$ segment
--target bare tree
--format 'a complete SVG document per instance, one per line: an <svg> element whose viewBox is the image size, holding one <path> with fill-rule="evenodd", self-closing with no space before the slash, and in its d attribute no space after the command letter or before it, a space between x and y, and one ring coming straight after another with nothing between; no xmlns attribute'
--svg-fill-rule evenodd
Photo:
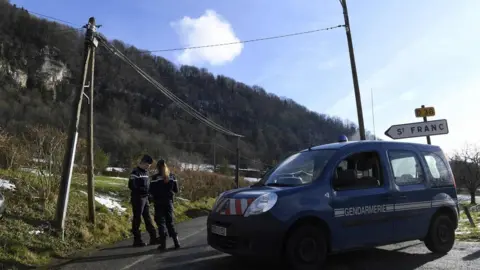
<svg viewBox="0 0 480 270"><path fill-rule="evenodd" d="M463 149L455 154L451 160L451 166L456 180L459 187L462 187L467 189L471 197L471 204L476 204L476 192L480 185L480 149L475 145L470 144L466 144Z"/></svg>
<svg viewBox="0 0 480 270"><path fill-rule="evenodd" d="M24 143L20 139L0 130L0 166L5 169L10 170L15 169L23 163L25 158L26 153L26 149Z"/></svg>
<svg viewBox="0 0 480 270"><path fill-rule="evenodd" d="M34 127L29 128L29 132L25 136L25 144L31 154L29 161L28 168L32 168L37 175L37 180L38 182L36 186L31 186L36 192L45 205L50 201L55 199L58 190L61 172L62 170L62 163L65 150L65 145L66 135L59 130L49 127L34 126Z"/></svg>

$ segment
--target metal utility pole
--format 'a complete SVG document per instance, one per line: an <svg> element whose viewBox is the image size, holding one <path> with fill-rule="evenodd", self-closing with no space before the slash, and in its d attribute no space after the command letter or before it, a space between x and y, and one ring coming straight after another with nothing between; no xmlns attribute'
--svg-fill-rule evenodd
<svg viewBox="0 0 480 270"><path fill-rule="evenodd" d="M72 113L67 142L66 150L63 162L62 174L55 218L55 224L61 231L62 240L64 240L64 233L66 213L67 212L69 195L71 181L78 138L78 131L82 106L82 104L86 80L87 80L89 64L92 52L94 52L93 48L98 46L98 42L93 34L96 31L95 20L92 16L85 27L87 29L85 37L85 51L84 68L82 74L82 85L78 90L75 97Z"/></svg>
<svg viewBox="0 0 480 270"><path fill-rule="evenodd" d="M357 73L355 59L350 26L349 19L346 0L339 0L343 10L345 25L347 40L350 58L352 73L356 102L357 112L359 125L360 137L361 140L366 140L364 123L362 105Z"/></svg>
<svg viewBox="0 0 480 270"><path fill-rule="evenodd" d="M236 188L239 188L239 143L240 139L241 138L237 137L236 150L236 165L235 176L235 180Z"/></svg>
<svg viewBox="0 0 480 270"><path fill-rule="evenodd" d="M430 136L427 135L426 137L427 141L427 144L431 145L431 140ZM425 115L423 118L424 123L425 122L427 122L427 118ZM421 108L425 108L425 105L421 105Z"/></svg>

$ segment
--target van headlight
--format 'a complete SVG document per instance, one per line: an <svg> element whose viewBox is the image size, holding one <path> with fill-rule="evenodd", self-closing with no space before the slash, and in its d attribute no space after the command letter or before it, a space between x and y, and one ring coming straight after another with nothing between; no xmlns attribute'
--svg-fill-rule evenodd
<svg viewBox="0 0 480 270"><path fill-rule="evenodd" d="M270 193L270 192L260 196L253 201L247 209L244 215L246 217L253 215L256 215L264 213L268 211L273 208L277 201L278 197L276 193Z"/></svg>
<svg viewBox="0 0 480 270"><path fill-rule="evenodd" d="M226 192L222 192L217 198L212 208L212 211L216 211L215 210L218 206L219 203L221 199L225 193Z"/></svg>

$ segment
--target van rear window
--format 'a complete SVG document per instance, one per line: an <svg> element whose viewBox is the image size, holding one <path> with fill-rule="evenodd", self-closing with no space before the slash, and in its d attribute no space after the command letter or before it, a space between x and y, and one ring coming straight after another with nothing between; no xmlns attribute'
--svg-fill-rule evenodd
<svg viewBox="0 0 480 270"><path fill-rule="evenodd" d="M435 187L450 186L454 186L453 178L450 173L448 166L445 162L444 155L440 152L441 153L423 151L422 154L427 164L428 174L430 174L431 181L433 186Z"/></svg>

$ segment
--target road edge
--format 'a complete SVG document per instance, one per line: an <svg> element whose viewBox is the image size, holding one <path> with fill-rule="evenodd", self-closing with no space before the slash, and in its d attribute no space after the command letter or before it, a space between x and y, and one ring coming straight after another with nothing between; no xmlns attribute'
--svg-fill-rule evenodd
<svg viewBox="0 0 480 270"><path fill-rule="evenodd" d="M71 262L81 258L87 257L91 254L99 251L106 248L111 247L120 242L131 240L133 241L133 237L128 237L130 238L125 238L120 240L113 243L87 248L71 254L68 259L64 258L53 258L50 263L42 266L36 266L38 267L33 266L29 269L59 269L59 267L69 264ZM184 224L196 220L200 218L204 218L208 216L207 214L190 219L175 224L177 225ZM148 238L148 232L141 233L143 238Z"/></svg>

